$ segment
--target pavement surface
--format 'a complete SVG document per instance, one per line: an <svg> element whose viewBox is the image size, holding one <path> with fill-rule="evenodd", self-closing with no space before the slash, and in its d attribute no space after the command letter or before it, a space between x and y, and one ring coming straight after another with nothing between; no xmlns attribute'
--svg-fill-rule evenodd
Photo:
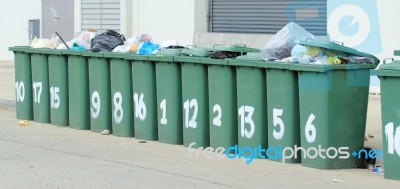
<svg viewBox="0 0 400 189"><path fill-rule="evenodd" d="M29 126L20 126L15 117L14 88L13 69L12 64L7 65L0 63L0 70L0 132L0 188L164 188L286 188L400 188L400 181L388 180L383 178L383 174L377 174L365 169L354 169L324 170L305 167L300 164L284 164L279 162L258 159L247 165L243 159L214 158L209 159L201 155L197 157L193 154L189 157L188 148L181 146L148 141L144 143L137 139L103 135L89 131L77 130L69 128L31 122ZM380 107L380 95L370 95L366 133L374 136L366 141L365 145L374 148L382 148L382 139ZM378 165L382 165L382 160L378 158Z"/></svg>

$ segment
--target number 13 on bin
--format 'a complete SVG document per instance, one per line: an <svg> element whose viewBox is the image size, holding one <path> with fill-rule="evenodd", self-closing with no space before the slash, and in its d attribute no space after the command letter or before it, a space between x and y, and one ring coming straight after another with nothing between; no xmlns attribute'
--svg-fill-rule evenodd
<svg viewBox="0 0 400 189"><path fill-rule="evenodd" d="M250 106L241 106L238 111L240 119L241 135L242 137L249 138L249 139L252 138L255 132L255 125L253 120L252 117L255 110L254 107ZM247 124L251 127L250 128L249 130L245 128L245 124Z"/></svg>

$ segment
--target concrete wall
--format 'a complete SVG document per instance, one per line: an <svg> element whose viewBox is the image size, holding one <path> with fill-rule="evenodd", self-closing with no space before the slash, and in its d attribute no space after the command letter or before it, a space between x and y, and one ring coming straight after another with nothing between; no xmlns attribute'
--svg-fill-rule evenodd
<svg viewBox="0 0 400 189"><path fill-rule="evenodd" d="M191 45L193 42L193 36L194 32L203 32L207 31L207 9L206 0L170 0L166 1L162 0L133 0L131 3L131 10L129 24L131 27L129 31L132 33L126 35L130 37L144 33L151 35L155 42L161 42L169 40L177 40L182 45ZM122 25L121 28L125 28Z"/></svg>
<svg viewBox="0 0 400 189"><path fill-rule="evenodd" d="M13 53L8 51L8 47L12 46L23 45L29 45L28 32L28 19L41 19L41 0L2 0L0 8L0 23L1 27L0 34L0 61L13 61Z"/></svg>

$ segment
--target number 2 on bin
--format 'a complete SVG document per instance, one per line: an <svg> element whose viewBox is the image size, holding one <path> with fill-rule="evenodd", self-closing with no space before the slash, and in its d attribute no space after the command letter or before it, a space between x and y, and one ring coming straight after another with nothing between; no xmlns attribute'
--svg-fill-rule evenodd
<svg viewBox="0 0 400 189"><path fill-rule="evenodd" d="M240 106L238 113L239 111L241 130L241 136L243 137L250 138L254 135L255 131L255 126L252 116L254 112L254 107L250 106ZM249 124L250 126L250 130L247 130L245 127L245 123ZM246 114L247 112L247 116Z"/></svg>
<svg viewBox="0 0 400 189"><path fill-rule="evenodd" d="M91 115L94 119L98 118L100 111L101 103L99 93L96 91L94 91L92 95L91 102L92 102Z"/></svg>
<svg viewBox="0 0 400 189"><path fill-rule="evenodd" d="M394 154L395 151L397 155L400 156L400 126L394 128L394 124L392 121L385 126L385 131L386 141L388 146L387 149L389 154Z"/></svg>
<svg viewBox="0 0 400 189"><path fill-rule="evenodd" d="M196 99L191 99L190 101L188 100L184 102L183 106L185 110L185 127L187 128L191 127L192 128L196 128L197 126L196 117L197 119L198 109L198 103ZM189 121L190 108L191 109L195 110L193 112L193 114Z"/></svg>

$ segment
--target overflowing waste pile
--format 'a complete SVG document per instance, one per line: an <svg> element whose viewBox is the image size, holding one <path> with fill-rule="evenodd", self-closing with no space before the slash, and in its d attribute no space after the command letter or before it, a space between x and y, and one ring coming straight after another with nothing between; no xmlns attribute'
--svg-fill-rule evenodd
<svg viewBox="0 0 400 189"><path fill-rule="evenodd" d="M87 30L77 34L75 38L65 43L58 35L49 39L34 39L31 44L31 47L36 48L69 49L84 51L89 50L96 52L128 52L140 55L148 55L153 54L161 56L174 56L185 55L192 56L191 53L199 53L203 57L209 57L215 59L235 58L241 56L246 55L247 51L224 50L223 45L216 45L212 48L201 48L193 46L183 47L175 40L171 40L160 43L155 43L151 35L146 34L142 34L132 38L126 39L124 35L112 30L108 30L103 32L98 32L94 30ZM273 36L266 44L260 53L256 54L263 60L268 61L287 62L305 64L334 64L377 63L375 59L370 57L366 54L360 57L363 53L354 50L343 45L345 44L338 42L328 42L315 40L315 36L307 31L303 28L295 23L291 22L284 27ZM182 50L187 52L181 55ZM239 47L243 45L233 45Z"/></svg>

